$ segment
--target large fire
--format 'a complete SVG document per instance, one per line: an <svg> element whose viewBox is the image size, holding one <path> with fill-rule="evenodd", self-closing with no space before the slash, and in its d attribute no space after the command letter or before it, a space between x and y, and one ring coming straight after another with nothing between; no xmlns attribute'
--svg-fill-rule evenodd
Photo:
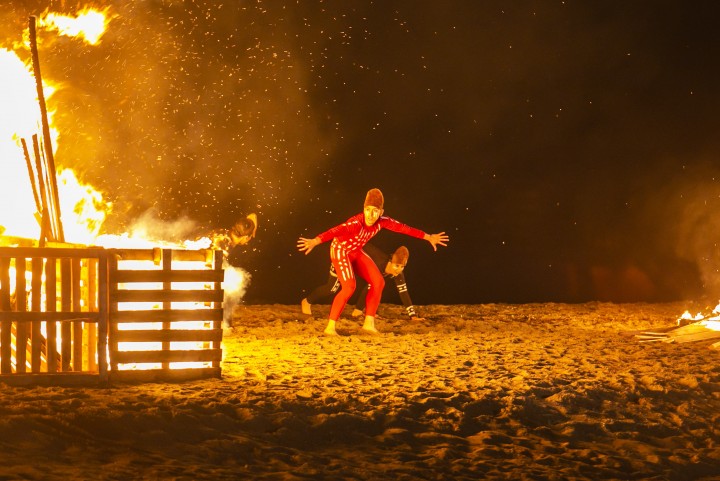
<svg viewBox="0 0 720 481"><path fill-rule="evenodd" d="M0 212L0 245L15 245L16 239L38 239L42 236L43 213L40 185L50 185L50 175L55 176L59 204L56 208L64 233L62 241L80 245L125 248L165 247L179 249L204 249L212 247L209 237L185 242L166 242L161 239L150 239L144 236L142 229L121 233L103 233L104 220L112 213L112 203L106 200L101 192L81 180L71 168L66 167L55 172L41 172L40 161L32 162L31 158L46 160L41 148L37 148L38 138L42 144L42 113L38 106L40 98L31 62L21 60L30 57L26 51L0 48L0 87L2 108L0 112L0 159L3 165L0 180L0 202L4 207ZM47 12L37 18L37 27L82 39L90 45L97 45L112 18L109 9L101 10L86 8L73 17ZM226 266L225 290L231 294L243 290L247 280L242 271ZM53 111L47 110L52 153L62 139L62 135L53 124ZM43 78L42 92L45 99L50 99L56 88ZM119 309L143 309L147 306L121 305ZM27 37L19 49L30 48ZM140 265L136 269L152 269L152 266ZM184 269L203 269L202 265ZM133 346L142 349L148 346ZM187 286L188 290L198 286Z"/></svg>

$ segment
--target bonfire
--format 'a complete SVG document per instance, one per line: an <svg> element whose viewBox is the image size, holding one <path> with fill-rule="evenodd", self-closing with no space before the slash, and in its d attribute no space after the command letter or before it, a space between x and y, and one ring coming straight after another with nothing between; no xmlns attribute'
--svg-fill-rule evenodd
<svg viewBox="0 0 720 481"><path fill-rule="evenodd" d="M0 219L0 375L8 382L69 382L105 382L111 378L129 378L121 372L134 371L133 379L180 378L220 375L224 288L226 266L222 250L209 237L178 243L126 235L100 235L101 227L112 206L94 187L80 182L70 167L57 172L54 145L59 136L46 105L46 97L54 91L42 81L36 29L41 26L57 30L60 34L81 37L90 45L98 43L111 17L108 12L85 9L74 18L46 12L39 18L30 16L26 44L30 52L31 68L13 51L0 50L0 58L8 90L20 93L0 133L2 151L12 165L2 177L6 205L13 205L13 209L4 209ZM235 272L228 280L234 283L227 291L234 292L245 280ZM230 245L238 240L229 235Z"/></svg>

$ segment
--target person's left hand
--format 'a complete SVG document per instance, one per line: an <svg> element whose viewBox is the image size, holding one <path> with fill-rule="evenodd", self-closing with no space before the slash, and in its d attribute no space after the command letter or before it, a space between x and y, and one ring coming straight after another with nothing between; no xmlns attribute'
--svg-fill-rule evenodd
<svg viewBox="0 0 720 481"><path fill-rule="evenodd" d="M434 251L437 251L437 246L439 245L444 246L448 245L445 243L449 242L449 236L446 235L444 231L440 233L432 234L426 234L424 239L431 243L432 247L433 247Z"/></svg>

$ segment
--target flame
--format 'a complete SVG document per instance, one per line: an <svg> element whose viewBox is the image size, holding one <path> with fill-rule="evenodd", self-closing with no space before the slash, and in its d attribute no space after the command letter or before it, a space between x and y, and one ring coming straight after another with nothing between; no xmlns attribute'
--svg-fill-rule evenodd
<svg viewBox="0 0 720 481"><path fill-rule="evenodd" d="M687 310L678 318L677 323L679 325L684 325L690 323L696 323L705 327L711 330L720 331L720 302L713 309L710 314L704 314L700 312L693 315Z"/></svg>
<svg viewBox="0 0 720 481"><path fill-rule="evenodd" d="M40 119L35 81L31 71L14 52L0 48L0 69L3 73L0 77L0 103L4 106L0 111L0 157L3 161L2 169L4 173L0 177L0 205L7 206L0 210L0 225L5 229L5 235L25 237L37 237L39 233L39 226L34 217L36 210L32 190L28 178L27 168L20 145L20 139L25 138L29 142L33 134L39 131ZM52 94L53 88L44 88L46 98ZM52 130L52 135L57 136L57 130ZM48 112L50 122L53 116Z"/></svg>
<svg viewBox="0 0 720 481"><path fill-rule="evenodd" d="M41 120L35 79L31 67L23 62L16 52L0 48L0 156L3 165L0 179L0 216L0 237L9 236L36 239L40 236L39 176L32 141L34 135L41 137ZM103 223L112 210L112 204L94 187L81 181L72 169L66 168L56 173L61 218L66 242L107 247L140 248L206 249L213 246L213 241L208 237L193 241L167 241L150 237L140 223L129 232L117 235L101 234ZM60 34L82 38L89 44L96 46L113 17L108 14L109 8L101 11L85 8L74 17L46 12L38 19L38 26L56 31ZM226 265L226 278L222 285L230 297L227 304L231 306L242 294L249 279L245 272ZM53 123L53 111L47 111L52 146L56 148L60 137ZM209 327L207 321L183 323L174 323L173 328L194 329ZM164 306L121 303L120 310L158 309ZM201 343L171 343L171 349L197 349L205 346ZM146 350L160 347L143 343L127 343L124 349ZM46 100L51 97L55 89L44 80L43 91ZM211 286L185 284L181 287L173 285L173 289L203 289ZM120 328L141 329L159 329L163 326L125 325ZM207 308L206 305L180 305L174 302L171 308ZM153 262L123 268L153 269ZM121 369L156 368L156 365L143 366L129 365ZM192 267L183 265L183 269L203 269L207 267L203 262ZM157 286L137 285L132 288L163 289L162 285ZM22 146L23 139L28 147L30 162L26 159ZM183 363L171 363L171 368L193 367ZM15 283L15 273L11 272L11 281ZM46 305L48 300L42 298L42 304ZM27 277L25 289L31 281Z"/></svg>
<svg viewBox="0 0 720 481"><path fill-rule="evenodd" d="M95 45L99 43L100 39L105 32L109 22L113 17L108 15L109 7L101 11L87 7L82 10L74 17L48 12L44 13L38 20L38 25L48 29L56 30L61 35L73 37L78 37L84 39L88 44Z"/></svg>

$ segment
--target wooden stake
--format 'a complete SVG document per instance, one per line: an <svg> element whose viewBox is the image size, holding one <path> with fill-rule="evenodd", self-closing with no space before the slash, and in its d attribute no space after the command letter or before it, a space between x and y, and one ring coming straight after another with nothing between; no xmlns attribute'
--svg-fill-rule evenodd
<svg viewBox="0 0 720 481"><path fill-rule="evenodd" d="M31 161L27 145L25 138L21 138L22 147L28 171L30 181L36 206L37 211L41 213L42 211L42 205L40 200L36 183L36 180Z"/></svg>
<svg viewBox="0 0 720 481"><path fill-rule="evenodd" d="M41 227L41 232L39 241L42 248L47 240L55 240L50 224L48 198L44 177L44 170L42 164L42 159L39 147L38 139L37 135L32 135L33 145L36 163L36 167L38 174L38 180L40 192L40 196L42 207L40 211L42 216Z"/></svg>
<svg viewBox="0 0 720 481"><path fill-rule="evenodd" d="M50 184L48 188L51 194L52 203L54 207L54 211L57 228L57 240L64 243L64 234L62 226L55 164L51 141L47 111L42 83L36 34L36 16L29 16L29 33L31 48L33 69L36 82L36 86L40 108L43 134L43 144L48 167L48 172L50 179Z"/></svg>

